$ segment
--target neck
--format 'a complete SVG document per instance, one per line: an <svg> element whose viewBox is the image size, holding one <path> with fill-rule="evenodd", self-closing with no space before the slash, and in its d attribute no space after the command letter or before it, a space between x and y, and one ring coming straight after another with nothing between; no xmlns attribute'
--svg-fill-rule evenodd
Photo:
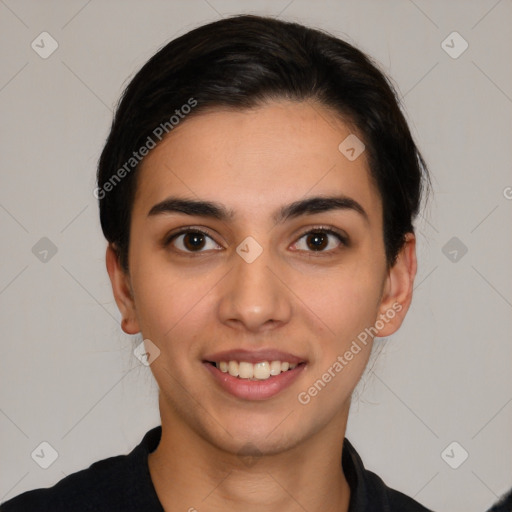
<svg viewBox="0 0 512 512"><path fill-rule="evenodd" d="M187 510L191 512L211 510L236 511L301 512L348 512L350 490L341 465L342 450L348 414L348 404L337 418L320 431L295 446L276 453L262 453L251 451L249 444L234 453L213 444L172 415L161 403L162 437L156 450L149 455L148 461L151 478L162 506L167 512Z"/></svg>

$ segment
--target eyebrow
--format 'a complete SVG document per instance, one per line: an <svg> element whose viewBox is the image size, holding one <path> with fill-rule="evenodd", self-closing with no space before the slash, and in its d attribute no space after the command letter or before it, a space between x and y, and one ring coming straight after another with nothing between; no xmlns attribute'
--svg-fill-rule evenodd
<svg viewBox="0 0 512 512"><path fill-rule="evenodd" d="M273 217L274 222L279 224L302 215L311 215L328 211L343 210L353 211L359 214L368 224L369 220L368 215L364 208L356 201L349 197L341 195L342 196L319 196L302 199L281 207ZM235 218L235 212L221 204L215 202L175 197L169 197L164 200L154 205L148 213L148 217L168 213L179 213L192 216L198 216L225 221L231 220Z"/></svg>

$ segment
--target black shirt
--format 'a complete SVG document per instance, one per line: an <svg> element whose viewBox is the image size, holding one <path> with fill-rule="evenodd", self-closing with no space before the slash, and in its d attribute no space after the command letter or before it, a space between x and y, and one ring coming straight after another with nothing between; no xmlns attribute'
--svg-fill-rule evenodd
<svg viewBox="0 0 512 512"><path fill-rule="evenodd" d="M69 475L50 488L44 488L28 491L2 504L0 508L1 512L97 512L101 511L146 512L163 512L149 473L148 454L155 450L161 438L161 425L147 432L140 444L127 455L114 456L94 463L88 468ZM389 488L376 474L365 469L361 459L349 441L345 437L342 455L342 466L351 491L349 512L431 512L405 494Z"/></svg>

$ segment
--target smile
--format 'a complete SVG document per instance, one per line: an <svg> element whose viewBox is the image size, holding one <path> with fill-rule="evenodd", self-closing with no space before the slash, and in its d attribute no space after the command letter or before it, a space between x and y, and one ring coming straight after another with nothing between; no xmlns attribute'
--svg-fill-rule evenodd
<svg viewBox="0 0 512 512"><path fill-rule="evenodd" d="M297 365L296 363L292 363L285 361L262 361L254 364L250 362L244 361L239 362L234 360L229 361L211 362L213 364L222 372L241 379L258 380L266 380L272 377L279 375L284 372L294 369Z"/></svg>
<svg viewBox="0 0 512 512"><path fill-rule="evenodd" d="M215 383L220 389L237 398L247 400L265 400L273 397L282 392L294 382L307 367L306 363L290 363L276 360L269 362L264 360L256 364L232 360L228 362L222 360L217 363L210 361L204 361L203 366L213 378ZM271 375L272 368L275 375Z"/></svg>

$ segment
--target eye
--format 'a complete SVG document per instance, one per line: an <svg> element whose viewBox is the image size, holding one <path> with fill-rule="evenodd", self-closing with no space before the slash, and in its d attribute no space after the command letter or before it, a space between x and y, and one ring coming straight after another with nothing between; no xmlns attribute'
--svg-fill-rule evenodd
<svg viewBox="0 0 512 512"><path fill-rule="evenodd" d="M207 250L217 250L221 248L206 232L196 229L187 229L173 234L164 241L164 245L167 246L171 244L179 251L187 253L197 253L204 252Z"/></svg>
<svg viewBox="0 0 512 512"><path fill-rule="evenodd" d="M331 228L323 227L317 227L302 234L297 242L292 246L296 250L313 253L329 253L334 252L342 246L348 246L348 238L340 232ZM177 251L188 254L195 253L201 253L211 250L220 250L223 248L218 245L208 233L199 229L186 228L176 233L169 235L163 242L165 247L172 244Z"/></svg>
<svg viewBox="0 0 512 512"><path fill-rule="evenodd" d="M304 233L294 245L297 250L309 252L322 252L327 253L334 252L342 246L347 246L348 242L347 237L336 231L330 228L317 227Z"/></svg>

